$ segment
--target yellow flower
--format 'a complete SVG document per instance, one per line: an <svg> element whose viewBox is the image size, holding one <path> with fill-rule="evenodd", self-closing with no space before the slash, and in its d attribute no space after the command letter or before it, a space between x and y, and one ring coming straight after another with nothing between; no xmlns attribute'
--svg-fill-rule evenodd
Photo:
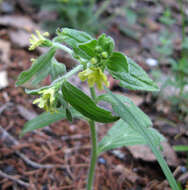
<svg viewBox="0 0 188 190"><path fill-rule="evenodd" d="M30 45L29 50L32 50L37 49L35 48L41 45L46 42L46 40L48 39L44 38L49 36L49 33L48 32L44 32L42 35L40 32L41 31L36 30L36 35L32 34L30 40L29 38Z"/></svg>
<svg viewBox="0 0 188 190"><path fill-rule="evenodd" d="M54 104L55 98L55 89L53 88L48 88L50 89L45 89L40 91L39 94L42 94L40 98L35 99L33 102L33 104L38 104L38 107L41 108L45 109L48 112L54 112L55 110Z"/></svg>
<svg viewBox="0 0 188 190"><path fill-rule="evenodd" d="M107 86L109 86L109 81L108 83L107 77L102 71L100 68L89 68L79 73L78 75L81 81L89 80L88 81L88 85L91 87L93 87L96 82L97 89L98 88L100 90L104 89L103 88L103 83Z"/></svg>

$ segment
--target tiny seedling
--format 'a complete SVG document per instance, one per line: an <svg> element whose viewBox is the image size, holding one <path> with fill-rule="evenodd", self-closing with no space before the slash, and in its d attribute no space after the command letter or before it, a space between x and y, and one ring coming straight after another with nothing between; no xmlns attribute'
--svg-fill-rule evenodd
<svg viewBox="0 0 188 190"><path fill-rule="evenodd" d="M70 122L75 118L80 118L86 120L89 124L91 133L92 149L91 161L87 181L87 190L91 190L93 185L96 162L99 155L108 150L120 147L141 144L145 144L150 147L157 159L172 189L177 190L179 189L173 176L168 166L161 153L161 147L160 142L164 140L164 137L152 128L152 123L148 116L143 112L126 96L115 94L108 89L109 84L108 79L104 71L109 73L114 78L120 81L120 85L125 88L133 90L155 91L159 90L157 86L148 76L144 70L131 59L126 56L122 53L114 51L114 40L105 34L101 35L96 39L84 32L67 28L57 30L57 35L51 40L47 38L48 33L42 34L37 30L37 36L33 35L30 40L31 44L29 49L32 50L39 46L47 47L49 50L38 58L32 61L32 65L28 70L24 71L20 74L16 83L18 87L31 79L33 84L37 84L44 79L47 75L51 75L52 83L48 86L44 86L38 89L31 90L27 89L26 93L40 96L32 102L47 111L26 123L22 131L21 136L30 131L44 127L56 121L67 118ZM74 59L78 62L78 65L68 72L63 64L57 61L55 57L56 50L62 50L68 53ZM95 122L106 123L116 122L100 142L97 141L97 136ZM87 81L90 89L90 97L77 87L69 82L70 77L78 72L78 77L82 81ZM97 104L102 101L107 102L112 106L113 112L102 108ZM105 92L98 97L95 92L95 87L99 90L104 89Z"/></svg>

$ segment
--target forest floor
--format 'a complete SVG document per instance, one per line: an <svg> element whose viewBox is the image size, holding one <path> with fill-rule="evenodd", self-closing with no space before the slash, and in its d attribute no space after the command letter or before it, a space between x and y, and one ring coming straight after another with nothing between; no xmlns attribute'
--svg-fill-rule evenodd
<svg viewBox="0 0 188 190"><path fill-rule="evenodd" d="M19 139L19 135L24 125L24 123L40 114L41 110L32 104L34 97L27 95L22 87L16 87L15 83L18 76L22 71L30 67L31 64L30 59L44 52L42 48L34 52L28 51L28 38L33 31L40 27L41 20L36 16L30 6L20 0L8 3L9 9L3 8L0 11L0 190L22 190L26 189L39 190L83 190L86 184L87 173L90 159L90 149L91 147L89 127L86 122L79 120L75 120L71 123L65 120L57 122L42 129L28 133L23 137ZM106 152L99 157L96 170L95 185L95 190L169 190L170 188L155 158L152 153L146 146L142 145L138 146L126 147ZM129 30L136 31L134 35L129 34L121 28L128 26L120 18L109 27L107 33L111 35L115 40L117 49L125 53L132 58L149 73L157 68L150 65L151 59L157 62L157 67L161 69L163 78L169 73L169 65L165 58L158 61L159 53L153 49L158 46L160 30L165 26L156 20L164 7L169 6L173 11L173 15L177 20L177 24L171 30L178 32L172 43L174 52L173 56L179 56L179 46L181 39L181 31L178 26L181 24L179 16L179 11L177 3L173 0L169 0L160 5L150 4L145 4L147 12L150 16L144 18L142 25L136 24L132 25ZM171 105L166 96L159 96L149 93L141 93L125 90L118 86L110 77L112 91L126 95L132 99L134 103L140 107L143 111L149 115L152 120L154 128L158 130L166 137L167 141L163 144L164 148L164 155L175 177L185 190L188 181L187 154L182 152L178 153L173 150L173 145L188 145L188 118L184 115L184 120L180 119L180 114L172 110ZM107 131L112 125L98 125L97 130L100 139L105 135ZM59 55L59 59L65 61L68 66L70 60ZM46 79L43 84L48 84L50 79ZM120 29L117 23L121 25Z"/></svg>

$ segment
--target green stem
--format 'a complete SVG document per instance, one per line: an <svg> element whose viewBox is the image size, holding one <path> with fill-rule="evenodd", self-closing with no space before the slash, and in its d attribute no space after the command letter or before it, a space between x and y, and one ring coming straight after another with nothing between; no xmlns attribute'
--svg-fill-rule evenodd
<svg viewBox="0 0 188 190"><path fill-rule="evenodd" d="M97 160L97 135L95 126L95 122L93 120L89 120L90 129L91 133L92 146L92 150L90 166L89 171L87 183L87 190L92 190L94 178L96 162ZM96 95L94 87L92 87L91 89L90 87L90 92L92 97L95 102L96 100Z"/></svg>
<svg viewBox="0 0 188 190"><path fill-rule="evenodd" d="M90 90L91 95L94 101L96 101L96 93L94 87L91 87Z"/></svg>
<svg viewBox="0 0 188 190"><path fill-rule="evenodd" d="M70 78L70 77L79 71L82 70L83 66L84 65L79 65L77 66L67 73L61 77L53 81L52 85L54 85L54 84L65 80L66 79Z"/></svg>
<svg viewBox="0 0 188 190"><path fill-rule="evenodd" d="M181 14L181 18L182 30L182 42L184 42L185 38L185 20L183 6L183 0L179 0L179 6Z"/></svg>
<svg viewBox="0 0 188 190"><path fill-rule="evenodd" d="M73 54L73 50L72 50L69 48L59 43L55 42L53 42L53 46L66 52L72 55Z"/></svg>
<svg viewBox="0 0 188 190"><path fill-rule="evenodd" d="M92 146L92 152L90 165L88 177L87 186L87 190L92 190L93 183L94 179L95 169L97 158L97 136L95 126L95 122L92 120L89 121L91 134Z"/></svg>

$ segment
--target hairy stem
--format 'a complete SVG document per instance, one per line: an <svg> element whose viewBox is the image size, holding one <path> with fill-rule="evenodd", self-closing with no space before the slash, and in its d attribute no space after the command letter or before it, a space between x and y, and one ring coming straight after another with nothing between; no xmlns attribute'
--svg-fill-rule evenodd
<svg viewBox="0 0 188 190"><path fill-rule="evenodd" d="M53 81L52 85L55 85L53 84L58 83L65 80L66 79L70 78L70 77L79 71L82 70L83 66L84 65L79 65L77 66L70 71L66 73L66 74L59 78Z"/></svg>
<svg viewBox="0 0 188 190"><path fill-rule="evenodd" d="M55 42L53 42L53 46L66 52L72 55L73 54L73 50L59 43Z"/></svg>
<svg viewBox="0 0 188 190"><path fill-rule="evenodd" d="M90 165L88 177L87 186L87 190L92 190L94 178L96 162L97 160L97 135L95 126L95 122L93 120L89 120L90 130L91 134L92 146L92 152ZM92 97L95 102L96 98L96 95L95 90L92 86L92 88L90 88L90 92Z"/></svg>

